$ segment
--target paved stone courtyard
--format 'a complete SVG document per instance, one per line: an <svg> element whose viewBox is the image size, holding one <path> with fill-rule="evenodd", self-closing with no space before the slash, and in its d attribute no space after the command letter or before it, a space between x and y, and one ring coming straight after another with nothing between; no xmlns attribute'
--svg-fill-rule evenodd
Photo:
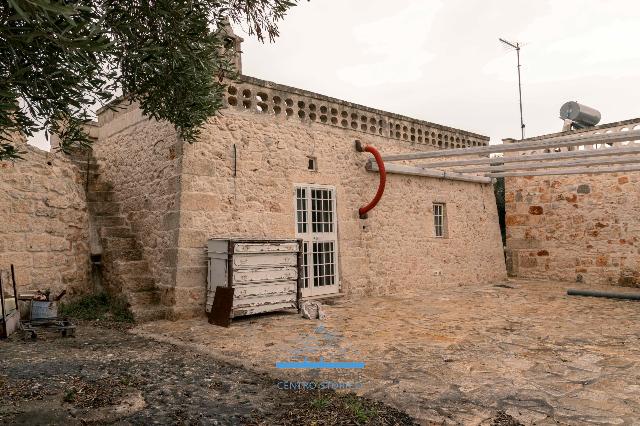
<svg viewBox="0 0 640 426"><path fill-rule="evenodd" d="M640 417L640 306L638 302L566 296L567 283L510 281L491 285L430 288L422 294L358 299L343 299L326 308L328 317L323 321L306 320L295 314L266 315L235 320L229 329L209 325L205 319L149 323L136 328L134 332L194 348L291 382L313 380L354 387L358 394L384 401L425 423L434 422L450 424L488 424L498 410L503 410L525 424L635 424ZM314 361L321 357L326 361L365 361L363 370L285 370L276 368L276 362L298 360L305 356Z"/></svg>

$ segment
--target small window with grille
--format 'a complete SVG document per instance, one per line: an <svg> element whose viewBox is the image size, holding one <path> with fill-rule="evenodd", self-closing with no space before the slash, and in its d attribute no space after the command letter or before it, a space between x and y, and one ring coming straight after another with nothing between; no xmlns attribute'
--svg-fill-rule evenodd
<svg viewBox="0 0 640 426"><path fill-rule="evenodd" d="M433 203L434 232L435 238L446 238L447 233L446 224L446 204L442 203Z"/></svg>

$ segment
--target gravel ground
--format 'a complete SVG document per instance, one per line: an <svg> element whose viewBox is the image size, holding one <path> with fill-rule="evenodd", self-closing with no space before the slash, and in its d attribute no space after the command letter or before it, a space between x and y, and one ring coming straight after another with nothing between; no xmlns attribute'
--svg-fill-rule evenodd
<svg viewBox="0 0 640 426"><path fill-rule="evenodd" d="M97 327L91 324L81 324L74 338L63 338L53 333L41 333L36 341L25 339L18 332L6 341L0 341L0 424L137 424L304 425L410 425L415 423L409 416L383 404L350 394L325 391L295 391L279 390L273 378L216 360L210 356L128 333L125 329Z"/></svg>

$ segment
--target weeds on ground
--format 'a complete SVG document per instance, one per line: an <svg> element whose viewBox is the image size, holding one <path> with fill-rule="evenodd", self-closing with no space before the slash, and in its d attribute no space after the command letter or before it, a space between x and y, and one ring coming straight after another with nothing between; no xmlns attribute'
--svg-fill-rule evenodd
<svg viewBox="0 0 640 426"><path fill-rule="evenodd" d="M65 392L63 396L63 402L71 403L72 402L75 400L75 397L77 393L77 389L73 388L66 391Z"/></svg>
<svg viewBox="0 0 640 426"><path fill-rule="evenodd" d="M348 411L350 411L357 421L358 423L362 423L364 424L368 423L371 419L377 415L375 408L369 408L364 405L360 400L354 397L350 397L345 401L345 405Z"/></svg>
<svg viewBox="0 0 640 426"><path fill-rule="evenodd" d="M117 322L130 323L134 323L134 318L125 301L119 298L111 296L105 293L93 294L84 296L72 302L61 304L59 309L61 316L69 317L81 320L109 320Z"/></svg>
<svg viewBox="0 0 640 426"><path fill-rule="evenodd" d="M325 396L321 396L312 400L311 404L314 409L321 410L328 406L331 402L330 398Z"/></svg>

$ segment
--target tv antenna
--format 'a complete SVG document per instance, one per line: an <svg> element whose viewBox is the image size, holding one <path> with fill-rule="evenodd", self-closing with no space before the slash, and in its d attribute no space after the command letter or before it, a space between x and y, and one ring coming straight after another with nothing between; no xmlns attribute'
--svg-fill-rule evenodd
<svg viewBox="0 0 640 426"><path fill-rule="evenodd" d="M503 43L511 48L515 49L517 56L517 66L518 78L519 100L520 115L521 135L521 141L525 136L525 125L523 119L522 94L521 83L521 74L520 67L521 69L520 58L520 51L521 47L518 42L513 43L503 39L499 37L499 41Z"/></svg>

